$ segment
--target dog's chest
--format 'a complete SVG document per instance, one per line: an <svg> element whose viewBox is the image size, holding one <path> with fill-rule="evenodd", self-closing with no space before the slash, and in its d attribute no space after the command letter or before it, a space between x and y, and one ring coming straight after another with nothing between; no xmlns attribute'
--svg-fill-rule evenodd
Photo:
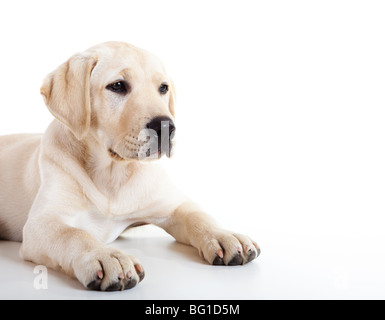
<svg viewBox="0 0 385 320"><path fill-rule="evenodd" d="M175 208L175 203L167 198L156 197L152 195L151 199L147 199L138 193L134 201L130 201L130 195L118 201L112 201L106 204L106 210L102 210L92 203L89 204L89 210L78 218L76 223L77 227L85 230L102 243L109 243L115 240L127 228L131 226L143 223L157 223L162 221L168 217Z"/></svg>
<svg viewBox="0 0 385 320"><path fill-rule="evenodd" d="M168 179L167 176L156 170L148 170L132 177L128 183L122 186L117 193L110 197L102 193L97 196L88 197L87 210L80 215L77 216L71 224L75 227L85 230L97 239L103 243L109 243L116 239L127 227L140 223L156 223L166 218L173 212L180 201L180 197Z"/></svg>

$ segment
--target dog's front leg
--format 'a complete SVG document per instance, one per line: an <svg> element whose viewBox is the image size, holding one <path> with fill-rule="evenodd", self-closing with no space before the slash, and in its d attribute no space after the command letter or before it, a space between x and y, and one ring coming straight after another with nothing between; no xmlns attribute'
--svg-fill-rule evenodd
<svg viewBox="0 0 385 320"><path fill-rule="evenodd" d="M239 265L247 263L259 256L260 252L259 246L247 236L235 233L219 228L209 215L204 213L194 204L190 202L186 202L181 205L171 214L169 218L164 221L159 225L175 238L179 242L191 245L198 249L201 256L209 263L215 265Z"/></svg>
<svg viewBox="0 0 385 320"><path fill-rule="evenodd" d="M84 286L92 290L113 291L129 289L133 287L143 279L144 275L144 271L140 264L135 258L115 249L105 247L87 232L70 226L64 223L60 217L48 215L31 216L28 220L23 231L23 243L20 252L21 256L26 260L58 270L78 279Z"/></svg>

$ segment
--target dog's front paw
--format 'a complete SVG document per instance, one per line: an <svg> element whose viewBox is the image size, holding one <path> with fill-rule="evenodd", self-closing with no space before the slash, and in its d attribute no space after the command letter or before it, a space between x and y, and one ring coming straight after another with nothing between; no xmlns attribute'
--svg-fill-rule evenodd
<svg viewBox="0 0 385 320"><path fill-rule="evenodd" d="M87 252L74 262L74 272L79 281L88 289L102 291L118 291L130 289L136 286L144 277L144 272L143 268L137 260L133 257L125 254L117 249L106 248L103 248Z"/></svg>
<svg viewBox="0 0 385 320"><path fill-rule="evenodd" d="M219 230L215 230L208 235L201 243L199 250L201 257L211 264L214 265L229 265L227 266L241 265L245 264L255 259L260 255L261 251L258 245L248 237L244 235L228 232L230 231Z"/></svg>

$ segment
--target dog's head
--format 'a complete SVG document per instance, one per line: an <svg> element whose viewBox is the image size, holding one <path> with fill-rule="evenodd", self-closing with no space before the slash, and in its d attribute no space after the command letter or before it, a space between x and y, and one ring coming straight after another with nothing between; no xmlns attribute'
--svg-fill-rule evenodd
<svg viewBox="0 0 385 320"><path fill-rule="evenodd" d="M41 89L42 94L50 112L72 132L78 140L92 139L102 145L111 158L117 161L137 159L158 159L164 154L170 156L175 129L174 118L175 90L172 80L168 77L162 64L155 56L143 50L122 42L108 42L91 48L85 52L75 55L53 72L47 76Z"/></svg>

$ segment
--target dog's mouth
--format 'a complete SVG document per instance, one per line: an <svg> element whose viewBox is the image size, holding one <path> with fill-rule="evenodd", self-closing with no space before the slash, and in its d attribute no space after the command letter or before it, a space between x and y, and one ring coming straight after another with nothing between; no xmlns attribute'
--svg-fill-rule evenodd
<svg viewBox="0 0 385 320"><path fill-rule="evenodd" d="M118 142L118 143L110 145L108 149L109 156L116 161L142 160L146 161L159 159L164 155L170 158L172 153L175 142L174 138L175 136L175 126L171 127L173 129L170 133L169 124L161 130L144 129L140 131L139 136L128 135ZM166 131L164 134L163 129Z"/></svg>
<svg viewBox="0 0 385 320"><path fill-rule="evenodd" d="M171 156L171 146L165 150L160 146L156 149L152 148L149 148L145 151L140 151L136 152L128 157L125 157L110 147L108 150L109 155L113 160L118 161L139 160L154 160L159 159L164 155L165 155L170 158Z"/></svg>
<svg viewBox="0 0 385 320"><path fill-rule="evenodd" d="M166 155L169 159L171 156L171 152L173 148L173 145L170 139L167 140L163 139L164 140L159 139L159 141L155 140L156 141L150 142L147 146L147 150L145 151L144 158L142 155L142 158L151 159L159 159L164 155Z"/></svg>
<svg viewBox="0 0 385 320"><path fill-rule="evenodd" d="M111 158L113 158L113 159L118 161L122 161L126 160L126 159L119 155L117 152L110 148L108 151Z"/></svg>

